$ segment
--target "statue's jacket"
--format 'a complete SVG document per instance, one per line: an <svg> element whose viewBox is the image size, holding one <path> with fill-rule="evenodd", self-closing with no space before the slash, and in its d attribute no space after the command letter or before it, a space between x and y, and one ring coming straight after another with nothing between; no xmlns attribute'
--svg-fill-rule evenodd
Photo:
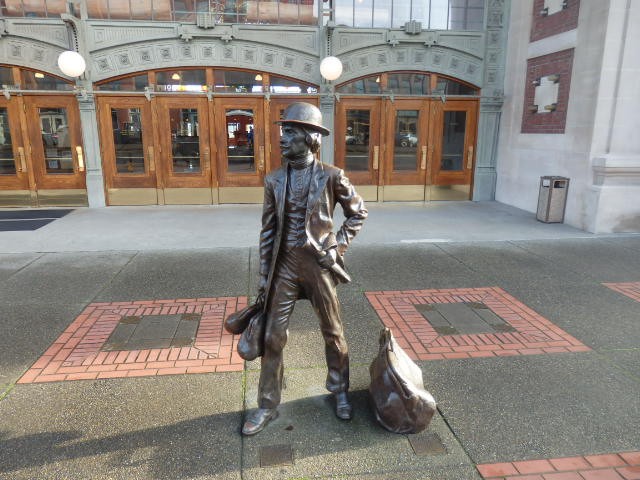
<svg viewBox="0 0 640 480"><path fill-rule="evenodd" d="M359 232L368 213L363 200L358 194L341 169L315 160L313 164L308 198L305 225L308 247L317 252L320 257L329 243L337 244L337 263L344 267L343 256L354 236ZM262 228L260 236L260 274L267 277L266 293L268 297L277 262L283 233L288 175L288 162L283 166L267 175L264 182L265 188L262 221ZM335 243L333 241L333 215L336 204L340 204L346 219L335 234Z"/></svg>

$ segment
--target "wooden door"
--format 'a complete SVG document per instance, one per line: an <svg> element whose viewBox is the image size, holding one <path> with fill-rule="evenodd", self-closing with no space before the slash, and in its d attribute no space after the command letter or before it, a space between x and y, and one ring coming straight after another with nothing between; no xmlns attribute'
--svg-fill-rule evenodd
<svg viewBox="0 0 640 480"><path fill-rule="evenodd" d="M157 155L159 182L163 189L165 203L212 203L212 174L209 117L209 102L203 97L161 97L156 99L157 137L161 148Z"/></svg>
<svg viewBox="0 0 640 480"><path fill-rule="evenodd" d="M42 190L62 190L67 189L86 190L84 156L82 146L79 112L76 98L72 96L54 95L47 96L25 96L23 100L28 134L30 143L27 155L30 159L33 170L35 186L39 197L43 196Z"/></svg>
<svg viewBox="0 0 640 480"><path fill-rule="evenodd" d="M381 145L380 141L382 125L380 121L381 99L366 99L342 98L337 104L335 126L335 164L344 170L352 183L361 187L357 190L367 200L376 201L379 181Z"/></svg>
<svg viewBox="0 0 640 480"><path fill-rule="evenodd" d="M153 129L151 103L143 97L117 97L105 96L97 98L103 167L107 192L107 200L110 205L156 204L157 200L156 148L153 139Z"/></svg>
<svg viewBox="0 0 640 480"><path fill-rule="evenodd" d="M29 174L30 169L27 160L25 146L21 129L21 120L20 116L21 100L18 96L7 100L3 96L0 100L0 206L31 206Z"/></svg>
<svg viewBox="0 0 640 480"><path fill-rule="evenodd" d="M259 203L263 201L263 180L265 172L265 147L263 99L254 97L219 97L214 100L215 132L217 155L218 193L220 203Z"/></svg>
<svg viewBox="0 0 640 480"><path fill-rule="evenodd" d="M436 199L466 200L470 198L475 154L475 149L477 130L477 112L478 102L471 100L448 100L444 103L434 102L433 130L434 148L432 159L431 198Z"/></svg>
<svg viewBox="0 0 640 480"><path fill-rule="evenodd" d="M384 164L384 200L397 200L420 201L425 199L425 187L427 180L428 158L431 141L429 128L431 113L429 99L398 99L394 101L386 100L386 118Z"/></svg>

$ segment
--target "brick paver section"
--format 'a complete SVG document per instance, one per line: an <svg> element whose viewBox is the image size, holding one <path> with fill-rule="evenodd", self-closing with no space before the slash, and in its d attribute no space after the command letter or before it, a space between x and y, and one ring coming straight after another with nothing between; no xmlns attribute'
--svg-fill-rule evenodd
<svg viewBox="0 0 640 480"><path fill-rule="evenodd" d="M431 360L541 354L550 353L590 351L588 347L498 287L481 288L417 290L411 291L384 291L366 292L367 298L378 314L383 324L391 329L399 344L415 360ZM502 333L463 334L440 335L418 311L415 305L468 302L481 302L514 328L516 332Z"/></svg>
<svg viewBox="0 0 640 480"><path fill-rule="evenodd" d="M89 304L85 309L21 378L17 383L29 383L74 380L198 373L241 371L245 362L237 355L236 348L239 336L235 337L224 330L223 321L226 316L247 305L247 297L207 298L98 303ZM178 315L187 313L202 314L194 346L122 351L103 351L99 350L124 316L165 315Z"/></svg>
<svg viewBox="0 0 640 480"><path fill-rule="evenodd" d="M640 282L629 282L625 283L604 283L604 285L613 290L623 294L639 302L640 302Z"/></svg>
<svg viewBox="0 0 640 480"><path fill-rule="evenodd" d="M477 468L483 479L492 480L624 480L640 480L640 451L628 452L549 459L477 465Z"/></svg>

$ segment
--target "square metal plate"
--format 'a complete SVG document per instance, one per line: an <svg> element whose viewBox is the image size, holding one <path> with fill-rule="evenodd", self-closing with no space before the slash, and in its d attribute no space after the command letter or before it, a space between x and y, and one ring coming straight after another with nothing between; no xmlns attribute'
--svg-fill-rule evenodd
<svg viewBox="0 0 640 480"><path fill-rule="evenodd" d="M288 465L293 465L293 450L291 444L283 444L279 445L263 446L260 449L260 465L262 468L266 467Z"/></svg>

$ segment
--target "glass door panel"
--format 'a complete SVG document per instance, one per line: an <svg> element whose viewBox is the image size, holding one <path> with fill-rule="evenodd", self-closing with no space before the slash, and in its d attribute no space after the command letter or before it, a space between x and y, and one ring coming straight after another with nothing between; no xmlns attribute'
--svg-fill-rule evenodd
<svg viewBox="0 0 640 480"><path fill-rule="evenodd" d="M113 126L113 141L115 157L115 165L117 174L123 175L146 174L145 153L142 138L143 127L141 121L141 108L111 108L110 110L111 122Z"/></svg>
<svg viewBox="0 0 640 480"><path fill-rule="evenodd" d="M215 102L217 153L218 151L218 171L220 186L261 186L265 168L264 124L263 117L263 100L259 98L217 98Z"/></svg>
<svg viewBox="0 0 640 480"><path fill-rule="evenodd" d="M344 161L346 170L356 172L369 171L369 165L370 149L369 140L370 136L371 114L369 110L354 109L346 111L346 121L347 125L345 136L345 154Z"/></svg>
<svg viewBox="0 0 640 480"><path fill-rule="evenodd" d="M54 175L73 174L75 167L69 137L67 112L65 108L37 108L42 133L41 138L44 154L44 168L47 174Z"/></svg>
<svg viewBox="0 0 640 480"><path fill-rule="evenodd" d="M16 176L17 174L16 162L13 151L14 147L9 124L9 113L7 107L0 107L0 176Z"/></svg>
<svg viewBox="0 0 640 480"><path fill-rule="evenodd" d="M202 172L200 146L198 129L199 125L199 119L198 110L193 108L171 108L168 112L170 118L171 128L171 147L170 152L172 160L171 165L171 171L173 174L188 173L198 173Z"/></svg>
<svg viewBox="0 0 640 480"><path fill-rule="evenodd" d="M418 127L420 114L420 110L397 110L394 119L393 169L394 172L416 172L418 169Z"/></svg>
<svg viewBox="0 0 640 480"><path fill-rule="evenodd" d="M253 109L231 109L227 108L225 111L225 123L224 127L226 132L227 165L226 166L227 171L233 173L255 173L256 169L255 154L253 136L255 127L254 122L255 113Z"/></svg>
<svg viewBox="0 0 640 480"><path fill-rule="evenodd" d="M440 171L455 172L463 171L464 167L465 134L466 132L466 118L467 112L463 111L445 111L443 117L443 123L442 148L440 158Z"/></svg>
<svg viewBox="0 0 640 480"><path fill-rule="evenodd" d="M380 160L380 132L381 128L380 119L381 101L377 99L373 100L342 98L337 107L337 113L335 125L336 159L336 165L344 169L351 181L357 185L377 185Z"/></svg>

